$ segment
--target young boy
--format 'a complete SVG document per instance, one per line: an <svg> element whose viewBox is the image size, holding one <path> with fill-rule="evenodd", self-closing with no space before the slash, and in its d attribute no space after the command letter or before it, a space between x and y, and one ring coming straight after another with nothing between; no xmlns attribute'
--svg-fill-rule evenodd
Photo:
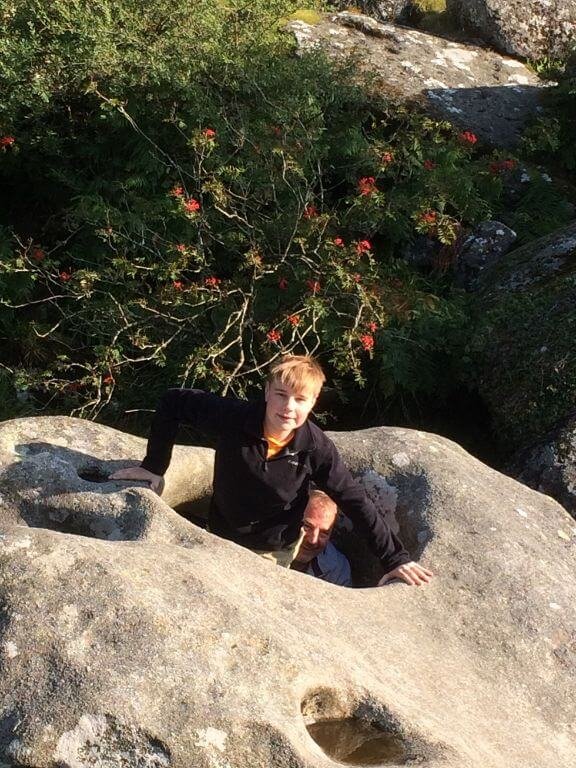
<svg viewBox="0 0 576 768"><path fill-rule="evenodd" d="M367 539L372 549L381 560L386 574L380 583L397 578L414 585L429 583L432 573L411 560L401 543L379 515L359 483L354 480L342 461L333 442L308 418L326 378L318 363L310 356L286 356L271 367L265 390L265 401L250 402L218 396L198 390L170 389L161 399L153 421L146 454L141 466L117 471L110 479L147 480L155 492L162 493L163 475L168 467L179 424L188 423L217 437L212 495L208 530L288 567L295 558L305 533L301 528L309 497L311 483L329 496Z"/></svg>

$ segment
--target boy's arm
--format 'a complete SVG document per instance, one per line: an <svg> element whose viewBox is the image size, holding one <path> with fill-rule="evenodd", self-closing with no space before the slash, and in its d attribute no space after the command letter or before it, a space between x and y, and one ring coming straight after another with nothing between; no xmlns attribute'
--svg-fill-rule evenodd
<svg viewBox="0 0 576 768"><path fill-rule="evenodd" d="M327 437L323 436L326 442L322 447L321 463L312 479L319 488L328 494L351 520L381 561L386 573L380 584L398 577L409 584L419 585L430 581L431 572L414 562L398 538L378 513L362 487L353 477L343 462L334 444Z"/></svg>
<svg viewBox="0 0 576 768"><path fill-rule="evenodd" d="M146 456L139 467L121 470L111 475L111 479L140 479L150 481L153 489L158 491L154 484L158 485L157 480L162 478L170 463L173 447L176 440L179 424L186 423L212 434L218 434L230 424L230 417L242 408L242 401L222 397L199 390L187 389L169 389L163 396L158 404L152 424L148 441ZM127 472L132 472L128 478ZM134 475L139 472L139 477Z"/></svg>

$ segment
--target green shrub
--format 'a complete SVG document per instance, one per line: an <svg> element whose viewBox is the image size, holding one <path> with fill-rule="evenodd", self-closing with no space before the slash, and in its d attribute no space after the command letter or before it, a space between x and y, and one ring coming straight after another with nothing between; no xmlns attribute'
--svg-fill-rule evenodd
<svg viewBox="0 0 576 768"><path fill-rule="evenodd" d="M494 430L501 445L511 452L541 437L574 409L576 401L576 360L573 341L576 331L576 314L574 310L576 294L576 274L572 268L572 277L567 274L520 292L509 294L480 307L481 312L471 344L470 352L475 361L476 375L475 383L493 415Z"/></svg>
<svg viewBox="0 0 576 768"><path fill-rule="evenodd" d="M576 66L572 64L567 66L563 74L556 70L559 80L557 85L548 88L545 95L545 111L525 133L523 140L523 148L527 155L540 162L547 163L551 162L572 174L572 184L576 181L573 174L576 169L576 149L574 145L574 127L576 123Z"/></svg>
<svg viewBox="0 0 576 768"><path fill-rule="evenodd" d="M434 316L443 302L431 294L425 281L392 257L405 232L418 227L451 241L455 210L439 178L424 201L413 179L423 172L416 153L409 168L392 171L390 159L377 183L357 175L356 137L363 137L358 125L353 125L352 150L347 142L352 95L346 101L346 121L329 120L335 135L314 140L294 128L296 138L267 121L244 134L242 146L233 146L225 134L238 135L232 126L196 130L180 150L191 155L193 164L178 158L179 176L169 173L146 152L140 179L123 163L99 167L95 179L76 179L74 168L57 170L58 182L78 191L66 214L87 228L62 250L36 241L23 242L3 263L1 288L12 304L34 303L34 320L21 325L30 339L19 338L15 353L43 336L42 349L52 351L50 366L27 367L29 388L76 401L80 413L93 413L110 404L116 383L130 382L132 399L142 390L141 406L153 389L154 367L167 367L160 388L169 380L246 390L262 363L284 350L323 350L344 381L364 382L364 369L374 351L413 345L397 330L423 316ZM348 184L349 194L340 208L319 185L328 174L319 175L326 157L340 158L342 177L331 182L337 187ZM113 155L112 144L131 147L133 127L120 121L101 153L103 159ZM245 130L260 115L236 102L239 124ZM384 387L391 392L403 383L403 368L389 371ZM422 224L422 208L437 199L439 209L432 224ZM406 378L410 390L431 386L430 377ZM360 160L374 162L374 150L363 138ZM398 189L398 199L386 200L385 187ZM236 153L235 163L222 163ZM357 189L369 180L369 190ZM357 181L352 188L347 172ZM378 247L367 239L380 238ZM448 152L460 153L457 144Z"/></svg>
<svg viewBox="0 0 576 768"><path fill-rule="evenodd" d="M168 384L198 385L244 394L260 379L263 367L283 351L320 353L345 397L369 378L389 397L437 390L437 373L448 370L447 357L458 358L457 322L465 323L465 303L440 276L422 277L397 258L408 241L419 233L441 242L450 256L463 229L491 215L498 205L503 185L471 134L367 94L352 63L332 63L318 53L295 58L293 39L279 30L278 20L298 10L299 3L154 0L145 6L125 0L90 3L38 0L7 10L0 50L0 179L9 191L9 203L1 213L0 322L6 376L32 406L118 420L123 412L148 407Z"/></svg>

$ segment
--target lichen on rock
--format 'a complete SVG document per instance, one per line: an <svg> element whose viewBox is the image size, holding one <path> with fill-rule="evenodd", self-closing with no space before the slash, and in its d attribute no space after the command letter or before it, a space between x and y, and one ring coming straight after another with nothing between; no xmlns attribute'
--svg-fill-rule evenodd
<svg viewBox="0 0 576 768"><path fill-rule="evenodd" d="M505 53L510 55L532 59L543 57L566 57L573 48L576 35L576 2L572 0L447 0L448 10L466 26L483 39Z"/></svg>
<svg viewBox="0 0 576 768"><path fill-rule="evenodd" d="M543 86L536 75L520 62L481 47L438 37L418 30L378 21L365 15L345 11L325 17L319 24L308 25L298 20L285 26L295 37L300 51L320 49L335 58L355 57L359 67L375 75L375 85L381 93L399 101L416 102L432 112L466 129L472 128L479 137L495 146L510 147L516 144L526 123L538 109Z"/></svg>

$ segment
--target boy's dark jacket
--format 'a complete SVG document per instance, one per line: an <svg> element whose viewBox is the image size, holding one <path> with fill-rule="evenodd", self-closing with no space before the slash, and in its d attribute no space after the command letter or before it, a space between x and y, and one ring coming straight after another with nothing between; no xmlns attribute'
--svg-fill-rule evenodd
<svg viewBox="0 0 576 768"><path fill-rule="evenodd" d="M287 547L298 538L309 493L310 482L330 496L368 542L388 572L412 559L343 463L334 444L319 427L308 421L296 431L293 440L276 456L267 460L267 443L263 436L265 404L221 397L198 390L169 389L161 400L154 418L148 443L147 454L141 466L155 474L163 475L168 467L179 424L187 423L217 438L212 499L208 525L212 532L251 549L271 551Z"/></svg>

